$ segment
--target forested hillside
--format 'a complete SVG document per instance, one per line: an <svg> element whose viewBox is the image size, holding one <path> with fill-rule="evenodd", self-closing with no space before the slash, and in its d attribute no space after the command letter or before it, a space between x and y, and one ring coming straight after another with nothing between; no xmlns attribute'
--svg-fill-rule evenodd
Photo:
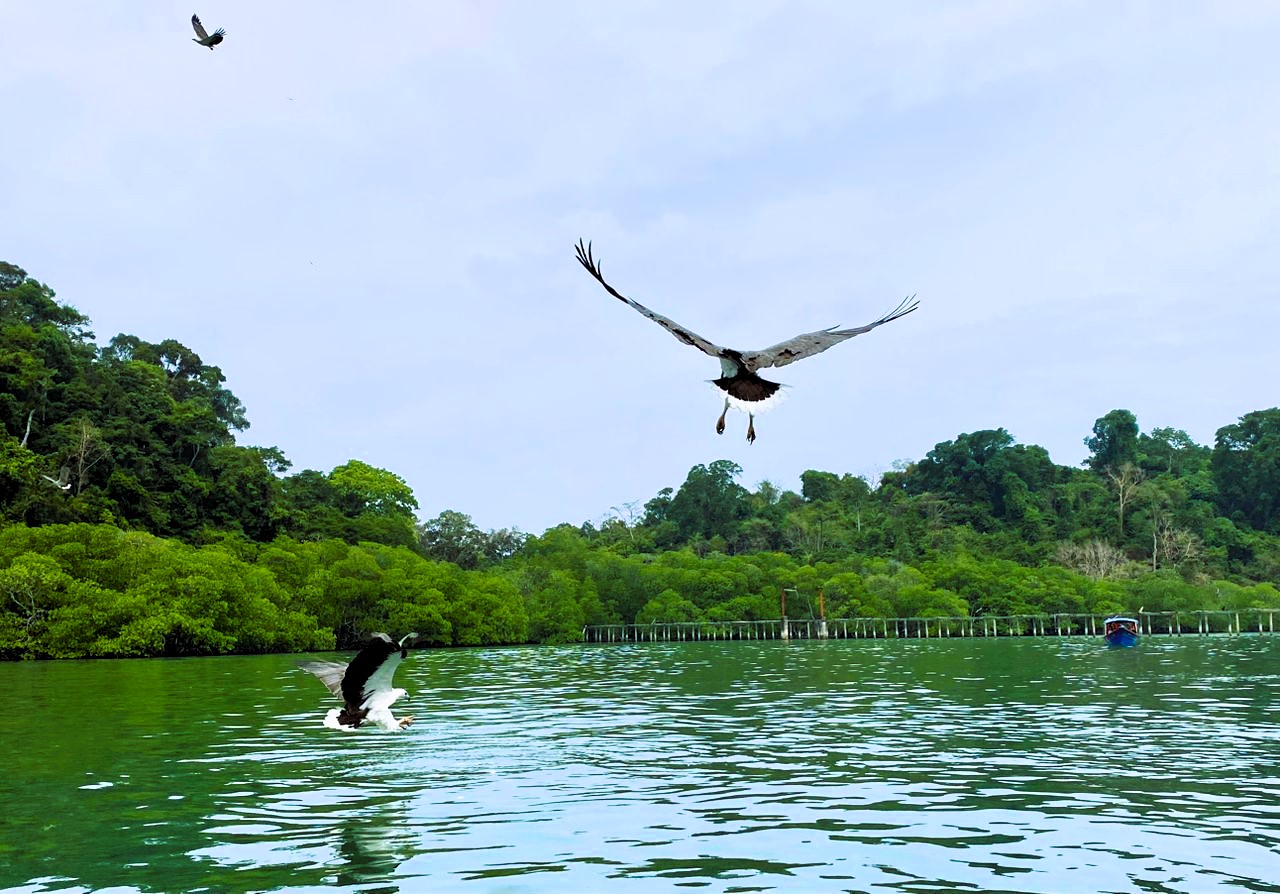
<svg viewBox="0 0 1280 894"><path fill-rule="evenodd" d="M350 647L374 629L418 630L429 643L445 645L573 641L589 623L776 618L779 590L795 589L794 613L814 612L821 590L830 617L948 615L1280 606L1280 408L1259 410L1219 429L1211 448L1170 427L1143 432L1131 412L1113 409L1094 423L1085 469L1058 465L1038 446L1019 444L1005 429L964 433L871 482L844 473L806 471L798 494L761 481L753 491L739 483L741 469L725 460L694 466L683 483L619 510L603 524L564 524L533 538L511 530L481 531L459 510L419 523L416 498L400 476L354 459L328 472L292 469L282 449L236 443L250 423L219 368L175 340L150 343L123 333L98 346L85 315L56 301L54 292L10 263L0 267L0 658L199 654Z"/></svg>

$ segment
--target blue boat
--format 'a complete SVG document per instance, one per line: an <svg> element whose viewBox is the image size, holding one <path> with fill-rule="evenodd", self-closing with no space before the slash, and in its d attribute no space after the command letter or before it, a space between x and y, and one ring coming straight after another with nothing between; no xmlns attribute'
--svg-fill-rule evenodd
<svg viewBox="0 0 1280 894"><path fill-rule="evenodd" d="M1125 647L1133 646L1137 644L1139 637L1137 620L1129 617L1113 616L1104 620L1104 638L1110 646Z"/></svg>

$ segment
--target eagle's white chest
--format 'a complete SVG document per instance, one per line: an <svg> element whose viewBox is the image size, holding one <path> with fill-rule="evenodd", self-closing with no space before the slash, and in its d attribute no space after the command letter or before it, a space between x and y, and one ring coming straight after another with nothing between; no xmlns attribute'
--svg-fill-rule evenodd
<svg viewBox="0 0 1280 894"><path fill-rule="evenodd" d="M364 704L368 711L362 726L372 724L389 731L399 731L403 729L401 723L391 712L391 706L408 692L402 688L394 688L392 689L380 689L371 694ZM326 728L345 732L355 731L356 727L344 726L337 721L342 709L333 707L325 716L323 724Z"/></svg>

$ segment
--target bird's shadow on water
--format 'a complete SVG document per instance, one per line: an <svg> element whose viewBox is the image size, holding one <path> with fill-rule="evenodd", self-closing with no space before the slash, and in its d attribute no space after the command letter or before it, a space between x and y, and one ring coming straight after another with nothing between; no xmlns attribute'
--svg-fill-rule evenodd
<svg viewBox="0 0 1280 894"><path fill-rule="evenodd" d="M299 890L296 886L314 885L381 892L398 891L404 882L400 867L421 850L420 836L410 822L409 809L418 785L396 772L404 762L406 738L377 730L342 733L324 729L312 714L279 717L281 728L277 749L261 750L261 739L248 740L234 770L221 755L227 777L208 803L201 827L208 844L188 852L187 857L208 870L206 877L230 882L230 873L238 877L236 890Z"/></svg>
<svg viewBox="0 0 1280 894"><path fill-rule="evenodd" d="M401 865L416 853L417 835L409 828L406 817L402 816L399 822L390 823L384 813L374 817L364 818L343 823L336 828L338 839L336 854L342 862L335 872L335 880L341 886L363 885L391 880ZM390 892L400 890L394 885L373 889L361 888L365 891Z"/></svg>

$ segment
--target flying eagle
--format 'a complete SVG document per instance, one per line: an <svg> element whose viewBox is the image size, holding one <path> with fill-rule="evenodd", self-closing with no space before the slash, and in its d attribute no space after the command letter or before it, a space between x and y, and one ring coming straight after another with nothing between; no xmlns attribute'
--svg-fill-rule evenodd
<svg viewBox="0 0 1280 894"><path fill-rule="evenodd" d="M413 723L413 716L396 719L389 709L407 690L392 687L392 679L396 669L407 654L408 648L419 636L410 632L397 643L387 633L376 633L348 664L325 661L301 662L299 667L317 676L335 696L343 700L343 707L330 709L323 724L330 729L353 730L369 721L387 730L401 730Z"/></svg>
<svg viewBox="0 0 1280 894"><path fill-rule="evenodd" d="M193 14L191 19L192 25L198 37L193 39L193 41L212 50L215 46L223 41L225 32L224 29L219 28L211 36L207 33L200 20L198 15Z"/></svg>
<svg viewBox="0 0 1280 894"><path fill-rule="evenodd" d="M70 477L71 471L69 465L62 465L57 479L43 474L41 476L65 492L71 489Z"/></svg>
<svg viewBox="0 0 1280 894"><path fill-rule="evenodd" d="M891 312L871 323L860 327L840 330L835 327L799 335L791 339L758 351L742 351L719 346L618 292L602 276L600 263L593 257L590 243L585 244L580 240L576 247L577 260L609 293L664 328L682 342L720 360L722 377L711 381L725 396L724 408L716 424L717 434L724 433L726 413L731 405L749 415L747 439L750 444L755 440L754 415L773 405L780 396L781 385L756 376L757 369L779 367L822 352L834 345L904 316L919 307L914 295L906 298Z"/></svg>

